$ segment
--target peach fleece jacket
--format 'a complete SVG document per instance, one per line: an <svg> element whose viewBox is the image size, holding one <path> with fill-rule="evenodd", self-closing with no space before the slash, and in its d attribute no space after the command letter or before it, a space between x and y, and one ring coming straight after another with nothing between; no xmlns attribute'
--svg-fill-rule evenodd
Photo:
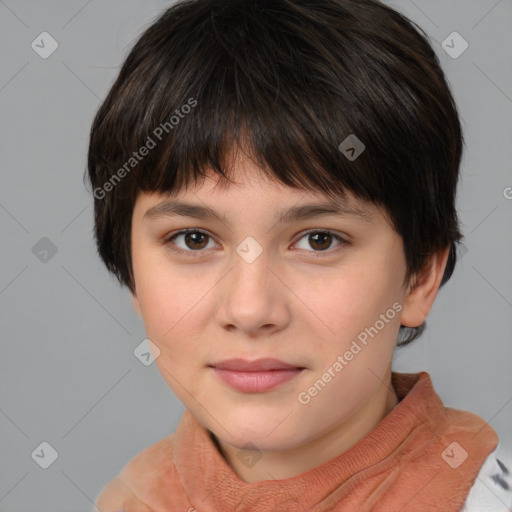
<svg viewBox="0 0 512 512"><path fill-rule="evenodd" d="M266 480L250 484L239 478L222 456L212 435L186 409L174 434L156 443L135 456L112 481L107 484L98 496L96 512L246 512L306 511L317 512L459 512L486 458L495 448L498 442L497 434L483 419L471 413L445 407L434 389L428 372L414 374L392 373L392 383L400 400L397 406L367 435L344 453L305 473L283 480Z"/></svg>

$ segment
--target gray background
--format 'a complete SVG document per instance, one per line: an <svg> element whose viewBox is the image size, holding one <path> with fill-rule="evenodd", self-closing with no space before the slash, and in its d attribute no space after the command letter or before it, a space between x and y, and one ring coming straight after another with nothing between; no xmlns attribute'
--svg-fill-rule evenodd
<svg viewBox="0 0 512 512"><path fill-rule="evenodd" d="M82 182L90 124L136 37L172 2L160 0L144 1L68 1L0 0L0 44L2 71L0 78L1 134L2 146L0 208L2 255L0 270L0 305L2 310L0 412L0 510L4 512L39 511L88 511L99 490L137 453L173 432L184 410L154 366L144 366L132 353L145 337L142 321L133 311L129 293L109 277L96 254L92 236L92 197ZM395 371L428 371L446 405L475 412L489 422L500 436L506 460L512 460L512 228L512 119L512 0L464 0L450 1L402 0L390 3L426 29L445 69L461 112L467 144L463 162L458 204L468 248L449 283L441 290L431 314L425 335L411 347L397 352ZM453 31L458 31L470 45L456 60L445 53L440 43ZM30 45L42 31L48 31L60 46L48 59L41 58ZM58 457L48 469L42 469L30 455L45 440L58 452ZM52 241L58 252L44 255L45 237Z"/></svg>

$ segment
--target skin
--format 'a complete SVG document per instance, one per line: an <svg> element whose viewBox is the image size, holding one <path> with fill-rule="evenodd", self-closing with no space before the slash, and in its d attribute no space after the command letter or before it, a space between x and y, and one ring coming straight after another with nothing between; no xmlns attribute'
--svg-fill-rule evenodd
<svg viewBox="0 0 512 512"><path fill-rule="evenodd" d="M170 198L164 194L140 192L132 216L132 258L135 283L134 308L143 318L147 335L161 352L155 362L171 389L203 426L214 434L226 461L239 477L248 483L293 477L319 466L346 451L370 432L398 403L391 384L391 363L400 324L413 327L425 321L437 293L448 255L448 249L436 252L412 285L404 285L406 267L401 236L392 227L382 209L348 195L349 203L365 210L371 221L348 215L330 215L287 223L274 221L274 212L302 204L326 202L327 197L318 192L297 190L271 180L241 152L231 154L236 183L223 184L212 171L203 182L179 191L172 199L214 208L221 218L201 219L167 215L144 220L145 211ZM243 393L230 387L218 378L208 364L235 357L252 360L270 356L305 368L301 374L267 392ZM307 404L299 403L298 394L308 390L350 347L357 335L374 324L396 302L403 307ZM247 236L253 237L264 251L250 264L235 251ZM343 245L336 237L313 240L304 231L311 229L328 230L350 242ZM183 235L169 241L176 232L188 228L202 228L210 236L189 238ZM248 468L240 455L258 453L259 461ZM190 252L192 257L178 254L172 248Z"/></svg>

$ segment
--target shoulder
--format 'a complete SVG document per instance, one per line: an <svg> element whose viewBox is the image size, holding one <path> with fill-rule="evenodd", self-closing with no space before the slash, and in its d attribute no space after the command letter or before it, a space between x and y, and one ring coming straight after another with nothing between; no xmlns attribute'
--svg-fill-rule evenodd
<svg viewBox="0 0 512 512"><path fill-rule="evenodd" d="M512 511L512 468L510 459L506 457L499 444L494 451L486 458L468 495L463 508L460 512L507 512Z"/></svg>
<svg viewBox="0 0 512 512"><path fill-rule="evenodd" d="M151 508L144 501L143 497L151 487L155 486L159 478L169 472L174 462L173 453L174 433L145 449L133 457L119 473L116 477L105 485L96 498L95 507L92 512L124 512L126 506L131 510L135 505L138 512L151 512Z"/></svg>

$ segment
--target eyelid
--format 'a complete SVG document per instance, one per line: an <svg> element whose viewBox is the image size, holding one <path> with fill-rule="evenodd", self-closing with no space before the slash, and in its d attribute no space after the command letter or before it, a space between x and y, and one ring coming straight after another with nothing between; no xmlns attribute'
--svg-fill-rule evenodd
<svg viewBox="0 0 512 512"><path fill-rule="evenodd" d="M312 228L307 230L300 233L297 241L304 237L305 236L312 233L328 233L340 239L346 243L348 244L350 241L350 239L348 235L339 233L338 231L326 228Z"/></svg>

